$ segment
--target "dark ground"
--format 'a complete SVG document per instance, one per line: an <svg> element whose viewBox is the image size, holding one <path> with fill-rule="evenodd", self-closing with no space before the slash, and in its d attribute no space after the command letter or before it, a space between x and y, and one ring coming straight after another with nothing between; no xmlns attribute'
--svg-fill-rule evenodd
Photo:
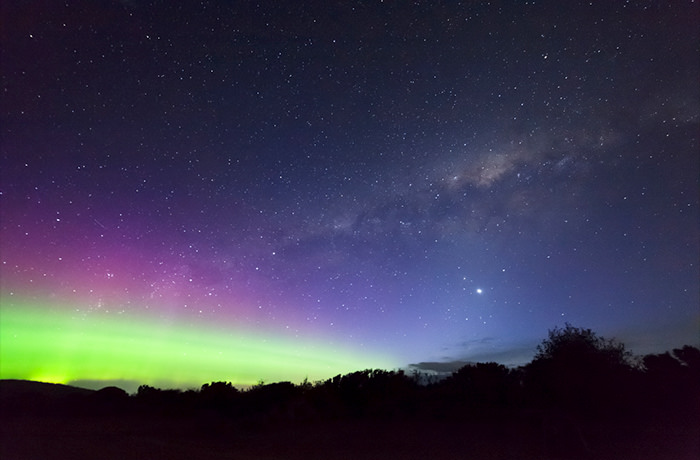
<svg viewBox="0 0 700 460"><path fill-rule="evenodd" d="M15 415L1 418L0 457L5 460L94 459L305 459L523 459L660 459L695 460L700 458L700 432L697 426L670 424L658 419L636 424L633 429L610 422L574 426L563 420L540 423L526 421L475 422L415 419L386 421L376 420L346 420L267 424L263 427L249 421L245 423L218 418L149 416L141 417L132 414L117 416Z"/></svg>

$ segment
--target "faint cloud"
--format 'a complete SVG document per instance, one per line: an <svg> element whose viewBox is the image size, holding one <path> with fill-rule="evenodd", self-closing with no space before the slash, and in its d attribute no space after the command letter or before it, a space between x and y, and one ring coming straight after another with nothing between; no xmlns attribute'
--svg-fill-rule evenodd
<svg viewBox="0 0 700 460"><path fill-rule="evenodd" d="M530 341L525 341L519 344L505 343L501 340L494 337L482 337L456 343L448 349L452 357L445 358L444 363L457 363L496 362L508 366L519 366L528 363L534 355L538 341L534 340Z"/></svg>
<svg viewBox="0 0 700 460"><path fill-rule="evenodd" d="M434 362L421 362L407 365L407 370L412 371L424 372L429 374L440 375L450 375L466 365L475 364L471 361L467 361L457 360L456 361Z"/></svg>

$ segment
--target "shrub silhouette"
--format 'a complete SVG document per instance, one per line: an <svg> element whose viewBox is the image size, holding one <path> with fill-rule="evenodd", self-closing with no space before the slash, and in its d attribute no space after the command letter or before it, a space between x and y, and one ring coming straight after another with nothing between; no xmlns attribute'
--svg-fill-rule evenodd
<svg viewBox="0 0 700 460"><path fill-rule="evenodd" d="M561 405L580 412L611 411L624 402L625 388L633 377L632 354L627 351L622 343L600 337L590 329L577 328L567 323L564 328L555 328L549 331L549 336L537 348L537 352L533 360L525 369L526 392L538 403Z"/></svg>
<svg viewBox="0 0 700 460"><path fill-rule="evenodd" d="M462 367L446 379L433 387L434 399L433 406L437 405L438 413L452 417L477 416L484 416L517 403L518 382L516 377L517 371L509 369L503 365L494 362L470 364Z"/></svg>
<svg viewBox="0 0 700 460"><path fill-rule="evenodd" d="M416 408L418 388L418 384L415 379L409 377L402 371L389 371L378 369L368 369L344 375L338 375L331 379L321 382L309 393L314 405L317 409L334 417L341 416L350 416L391 417L414 412Z"/></svg>
<svg viewBox="0 0 700 460"><path fill-rule="evenodd" d="M229 382L222 382L220 381L202 385L198 395L196 395L200 407L206 410L214 410L220 413L232 414L240 398L240 391Z"/></svg>
<svg viewBox="0 0 700 460"><path fill-rule="evenodd" d="M642 360L645 378L644 383L645 396L652 402L656 409L681 411L690 410L695 410L700 413L700 367L700 350L689 345L682 348L673 350L673 353L667 352L660 354L652 354L644 356Z"/></svg>
<svg viewBox="0 0 700 460"><path fill-rule="evenodd" d="M118 413L125 412L128 408L130 402L128 394L123 389L112 386L108 386L94 392L91 396L92 401L91 402L93 407L99 411L111 413Z"/></svg>
<svg viewBox="0 0 700 460"><path fill-rule="evenodd" d="M690 373L696 377L700 376L700 349L687 345L679 349L674 349L673 353L686 367Z"/></svg>

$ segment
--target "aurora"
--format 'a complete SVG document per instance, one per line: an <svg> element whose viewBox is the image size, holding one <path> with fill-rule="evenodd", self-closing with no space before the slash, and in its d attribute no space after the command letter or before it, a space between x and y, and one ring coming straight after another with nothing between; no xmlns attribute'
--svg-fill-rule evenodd
<svg viewBox="0 0 700 460"><path fill-rule="evenodd" d="M55 383L130 381L173 388L194 388L208 381L225 380L244 386L264 381L319 379L369 366L386 366L387 362L340 348L334 349L303 339L239 330L210 323L189 324L173 319L131 314L116 314L97 311L88 313L37 303L14 302L3 306L0 327L0 376L4 379L25 379Z"/></svg>

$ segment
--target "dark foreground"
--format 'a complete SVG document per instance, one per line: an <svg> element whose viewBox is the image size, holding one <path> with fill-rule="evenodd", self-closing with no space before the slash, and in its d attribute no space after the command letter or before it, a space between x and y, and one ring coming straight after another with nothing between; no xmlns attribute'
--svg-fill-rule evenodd
<svg viewBox="0 0 700 460"><path fill-rule="evenodd" d="M622 345L596 336L592 331L569 326L553 330L539 348L534 360L523 368L511 369L496 363L468 364L441 381L420 382L421 376L410 377L401 371L363 370L312 384L284 382L257 385L241 392L229 382L205 383L199 391L160 390L143 384L133 396L114 386L92 391L68 386L0 379L0 460L108 459L290 459L382 459L653 460L700 460L700 349L688 346L658 355L647 355L635 366Z"/></svg>
<svg viewBox="0 0 700 460"><path fill-rule="evenodd" d="M404 420L346 420L274 423L258 426L249 420L245 423L216 418L119 415L105 416L14 415L2 418L0 457L5 460L92 459L327 459L661 459L694 460L700 458L700 432L698 424L664 420L651 420L630 426L604 421L584 425L562 420L460 421L410 419Z"/></svg>

